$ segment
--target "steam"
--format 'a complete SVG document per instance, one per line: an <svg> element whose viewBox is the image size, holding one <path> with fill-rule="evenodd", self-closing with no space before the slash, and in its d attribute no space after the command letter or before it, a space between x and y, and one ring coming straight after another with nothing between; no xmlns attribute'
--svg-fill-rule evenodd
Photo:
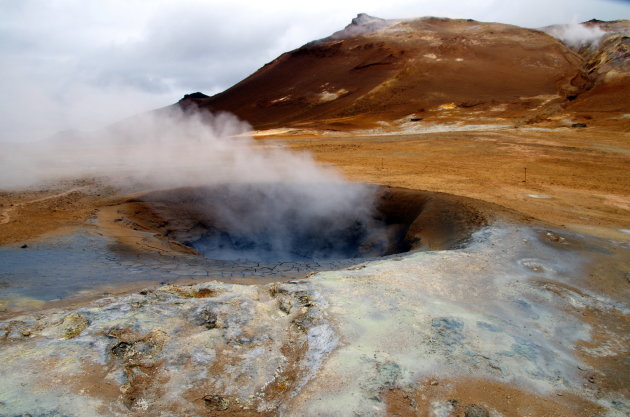
<svg viewBox="0 0 630 417"><path fill-rule="evenodd" d="M88 134L68 133L43 142L22 146L0 156L0 189L15 188L70 179L96 177L102 182L131 191L151 189L179 189L194 190L189 209L203 212L194 216L204 222L201 232L188 243L203 254L214 259L295 260L342 258L382 254L388 245L384 240L384 229L373 218L375 203L375 190L364 185L349 183L335 170L318 165L308 154L290 152L275 145L258 143L247 134L252 127L228 113L212 114L200 111L186 111L173 107L129 119L105 130Z"/></svg>
<svg viewBox="0 0 630 417"><path fill-rule="evenodd" d="M389 245L385 238L385 225L372 217L374 190L361 185L345 183L323 183L319 182L295 183L227 184L209 189L196 189L196 204L204 213L197 213L199 236L193 236L191 241L185 242L207 257L214 259L231 260L250 260L268 262L294 262L379 256L386 253Z"/></svg>
<svg viewBox="0 0 630 417"><path fill-rule="evenodd" d="M546 33L558 39L569 46L577 48L592 46L596 46L606 33L599 26L589 26L579 23L573 23L573 24L549 26L549 27L543 29Z"/></svg>
<svg viewBox="0 0 630 417"><path fill-rule="evenodd" d="M116 186L165 187L195 186L222 183L281 182L291 181L301 183L312 181L337 182L343 181L339 174L316 164L309 155L292 153L279 148L256 143L247 133L252 130L248 124L227 113L212 114L198 111L184 111L175 107L131 118L98 132L64 132L44 141L12 146L0 156L0 189L20 188L50 182L88 177L96 177Z"/></svg>

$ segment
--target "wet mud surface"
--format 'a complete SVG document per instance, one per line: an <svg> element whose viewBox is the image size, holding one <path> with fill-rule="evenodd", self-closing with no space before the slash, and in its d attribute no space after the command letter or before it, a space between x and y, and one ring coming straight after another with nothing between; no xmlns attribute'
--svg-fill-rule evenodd
<svg viewBox="0 0 630 417"><path fill-rule="evenodd" d="M193 188L169 190L140 195L120 204L100 209L109 215L93 216L84 230L76 230L72 234L37 239L25 244L0 246L1 300L5 314L35 307L40 308L43 302L99 296L125 286L193 282L216 280L237 284L259 284L303 278L319 271L341 270L361 263L397 256L399 252L448 249L464 246L474 231L487 224L487 207L483 203L444 194L392 188L379 188L378 206L372 216L378 224L382 249L374 253L374 238L362 248L345 249L336 257L293 259L212 259L212 253L204 257L196 251L193 239L198 239L209 229L216 228L207 214L207 208L222 190ZM122 231L133 234L136 239L117 239ZM293 236L294 244L305 236ZM330 239L333 235L327 235L321 240ZM111 226L119 233L111 233ZM157 245L147 244L147 239ZM320 237L314 234L312 241Z"/></svg>
<svg viewBox="0 0 630 417"><path fill-rule="evenodd" d="M2 294L0 298L8 311L29 307L27 303L20 307L20 300L27 299L46 301L58 300L68 297L80 297L82 293L94 296L136 282L145 285L187 281L216 280L245 284L260 284L301 278L316 271L342 269L370 259L350 259L302 262L286 262L268 263L249 261L214 260L192 255L165 255L128 253L113 239L89 233L80 233L74 235L50 239L29 244L26 249L19 246L0 246L1 281Z"/></svg>

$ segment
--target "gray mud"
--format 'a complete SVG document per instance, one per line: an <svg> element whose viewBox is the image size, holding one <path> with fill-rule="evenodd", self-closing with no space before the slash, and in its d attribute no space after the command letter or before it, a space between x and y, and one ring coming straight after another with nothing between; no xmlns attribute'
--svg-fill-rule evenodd
<svg viewBox="0 0 630 417"><path fill-rule="evenodd" d="M263 284L300 278L317 271L342 269L368 260L370 258L325 260L300 262L270 262L215 260L192 255L173 256L121 251L117 243L111 239L94 233L80 232L69 236L55 237L30 243L25 249L18 245L0 247L0 298L12 311L24 309L27 305L21 306L14 304L22 299L50 301L89 294L94 295L122 286L134 283L161 284L184 281L189 282L211 280L217 280L232 283L252 283Z"/></svg>

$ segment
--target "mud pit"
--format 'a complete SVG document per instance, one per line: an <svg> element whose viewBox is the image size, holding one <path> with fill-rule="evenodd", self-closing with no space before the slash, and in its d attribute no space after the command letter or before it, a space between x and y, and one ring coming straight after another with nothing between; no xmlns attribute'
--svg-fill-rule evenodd
<svg viewBox="0 0 630 417"><path fill-rule="evenodd" d="M487 222L473 201L443 194L395 188L367 187L365 207L346 207L324 212L312 206L313 202L303 198L302 190L296 186L272 184L246 184L174 189L151 192L135 197L119 207L119 213L127 214L127 224L139 226L166 241L177 251L202 256L210 260L230 262L236 265L256 264L263 273L274 269L281 264L281 270L310 270L332 269L370 259L418 250L439 250L459 247L467 241L472 233ZM344 194L356 185L339 185L325 191L329 194ZM123 216L114 220L125 223Z"/></svg>
<svg viewBox="0 0 630 417"><path fill-rule="evenodd" d="M305 278L318 271L340 271L359 268L372 261L391 258L398 259L408 252L431 251L464 247L476 230L504 211L497 206L448 194L347 183L325 193L316 193L317 198L352 195L359 188L365 204L346 205L343 198L337 206L322 211L312 199L299 202L303 189L267 184L169 189L115 197L102 193L103 203L95 204L98 208L81 226L27 240L27 249L23 248L24 240L10 241L0 248L1 281L0 312L9 315L22 311L48 306L87 301L105 295L126 293L156 284L191 284L212 280L233 284L261 285ZM59 203L54 196L38 204L44 210ZM19 215L7 225L19 225ZM22 227L23 236L31 231Z"/></svg>

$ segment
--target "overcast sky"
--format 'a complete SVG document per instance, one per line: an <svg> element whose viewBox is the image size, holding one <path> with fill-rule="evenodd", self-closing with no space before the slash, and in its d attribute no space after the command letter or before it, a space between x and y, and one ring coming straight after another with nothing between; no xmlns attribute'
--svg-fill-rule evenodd
<svg viewBox="0 0 630 417"><path fill-rule="evenodd" d="M409 18L429 15L509 23L534 28L556 23L571 23L597 18L603 20L630 19L630 1L616 0L388 0L341 1L337 0L293 1L289 2L265 0L0 0L0 140L30 140L50 135L62 129L97 127L130 115L174 103L185 93L199 91L209 94L217 93L237 82L280 54L312 40L324 37L344 27L359 11L385 18Z"/></svg>

